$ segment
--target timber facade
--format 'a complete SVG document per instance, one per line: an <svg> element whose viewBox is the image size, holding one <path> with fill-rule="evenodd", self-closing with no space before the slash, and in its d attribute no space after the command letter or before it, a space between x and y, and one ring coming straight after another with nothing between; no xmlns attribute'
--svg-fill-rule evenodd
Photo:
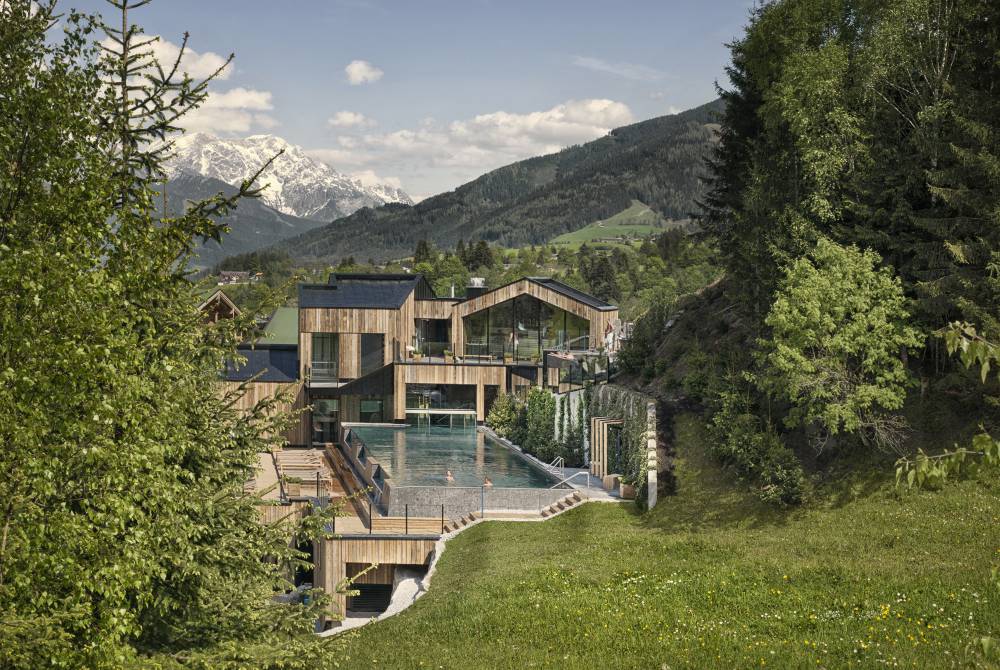
<svg viewBox="0 0 1000 670"><path fill-rule="evenodd" d="M240 351L247 360L226 370L226 380L291 392L290 407L303 413L285 437L290 446L318 446L338 441L340 423L483 422L499 393L521 393L535 385L562 392L607 374L607 356L614 351L621 326L617 307L548 277L527 277L492 290L471 286L465 298L438 297L423 276L410 274L357 274L333 273L326 284L302 284L298 288L297 333L284 332L278 341L265 339Z"/></svg>

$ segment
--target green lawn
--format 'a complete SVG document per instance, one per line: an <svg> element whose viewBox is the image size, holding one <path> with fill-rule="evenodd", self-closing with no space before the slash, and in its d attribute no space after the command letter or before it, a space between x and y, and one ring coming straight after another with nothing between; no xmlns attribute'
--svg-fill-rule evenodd
<svg viewBox="0 0 1000 670"><path fill-rule="evenodd" d="M594 222L581 229L561 235L551 240L551 244L575 248L584 243L595 244L597 240L624 237L639 239L662 232L672 226L657 213L641 202L633 200L630 207L605 220ZM597 244L617 244L609 242L601 242Z"/></svg>
<svg viewBox="0 0 1000 670"><path fill-rule="evenodd" d="M346 635L341 667L433 668L616 667L625 668L740 667L994 667L976 647L979 637L1000 635L1000 592L990 581L990 567L1000 563L1000 478L990 475L952 485L940 492L897 492L870 477L845 480L816 495L808 507L786 513L766 508L703 455L703 433L692 417L680 417L677 430L680 494L665 500L649 515L638 515L630 506L589 504L544 523L487 522L468 530L447 544L429 593L403 614Z"/></svg>

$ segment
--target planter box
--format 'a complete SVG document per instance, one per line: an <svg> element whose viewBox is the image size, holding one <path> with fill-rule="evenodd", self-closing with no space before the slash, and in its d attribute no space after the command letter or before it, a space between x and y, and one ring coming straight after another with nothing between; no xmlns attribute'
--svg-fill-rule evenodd
<svg viewBox="0 0 1000 670"><path fill-rule="evenodd" d="M285 487L286 495L292 497L301 495L301 482L286 482Z"/></svg>
<svg viewBox="0 0 1000 670"><path fill-rule="evenodd" d="M635 487L630 484L624 484L624 483L620 485L620 498L628 500L634 500L636 494Z"/></svg>
<svg viewBox="0 0 1000 670"><path fill-rule="evenodd" d="M619 487L621 478L621 474L609 474L604 476L602 480L602 484L603 488L607 491L611 491Z"/></svg>

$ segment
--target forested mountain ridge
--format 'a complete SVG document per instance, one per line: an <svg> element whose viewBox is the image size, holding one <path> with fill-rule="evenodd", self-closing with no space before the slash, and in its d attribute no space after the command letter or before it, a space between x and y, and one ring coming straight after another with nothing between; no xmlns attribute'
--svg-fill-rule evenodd
<svg viewBox="0 0 1000 670"><path fill-rule="evenodd" d="M246 198L239 201L234 211L223 219L231 230L221 238L221 242L211 239L203 241L196 250L197 257L191 260L194 267L210 267L224 258L253 251L324 224L317 221L296 216L279 211L269 206L259 198ZM231 196L238 192L237 188L215 178L184 172L167 182L167 214L176 216L184 212L190 203L213 197L220 193ZM157 201L162 202L162 190Z"/></svg>
<svg viewBox="0 0 1000 670"><path fill-rule="evenodd" d="M481 239L504 246L534 245L620 212L638 200L668 218L686 218L696 207L696 200L703 194L704 159L715 141L715 118L723 107L719 100L679 114L655 118L613 130L605 137L549 155L524 160L493 171L450 192L431 197L413 206L391 204L375 209L366 208L324 226L277 244L297 259L339 259L351 256L384 260L408 255L418 240L426 239L443 248L452 248L459 239Z"/></svg>

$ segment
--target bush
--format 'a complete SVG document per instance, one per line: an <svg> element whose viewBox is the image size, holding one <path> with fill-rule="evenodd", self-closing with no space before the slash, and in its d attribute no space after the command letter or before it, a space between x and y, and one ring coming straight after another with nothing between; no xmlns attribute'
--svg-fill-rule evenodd
<svg viewBox="0 0 1000 670"><path fill-rule="evenodd" d="M753 404L748 393L739 391L727 391L720 395L719 408L713 416L709 427L713 437L713 454L725 465L732 466L739 476L751 482L764 502L781 505L795 505L802 501L804 478L801 467L795 455L783 444L771 425L762 421L753 410Z"/></svg>
<svg viewBox="0 0 1000 670"><path fill-rule="evenodd" d="M548 391L535 387L530 390L525 407L526 411L526 439L521 445L522 449L544 461L550 460L556 456L556 445L554 432L556 409L555 397Z"/></svg>
<svg viewBox="0 0 1000 670"><path fill-rule="evenodd" d="M518 408L515 399L511 394L505 393L500 393L491 408L486 420L486 424L499 436L510 440L515 430L518 418Z"/></svg>

